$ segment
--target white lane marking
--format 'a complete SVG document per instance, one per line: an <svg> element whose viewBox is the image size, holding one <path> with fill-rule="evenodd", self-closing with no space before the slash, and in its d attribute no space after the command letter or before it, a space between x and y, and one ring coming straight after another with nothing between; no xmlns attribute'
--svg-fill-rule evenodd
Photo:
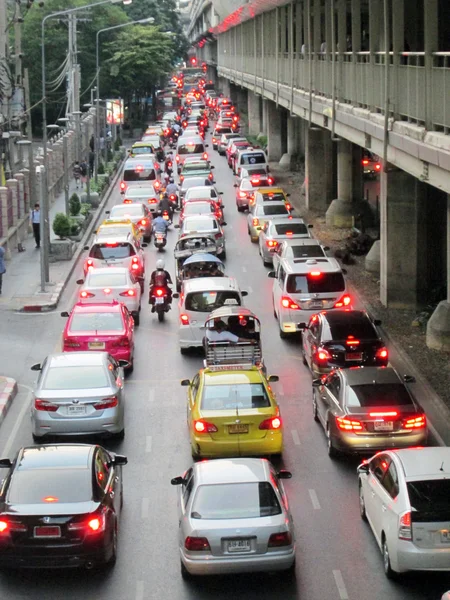
<svg viewBox="0 0 450 600"><path fill-rule="evenodd" d="M299 446L300 445L301 445L300 439L297 430L293 429L291 432L292 437L295 445Z"/></svg>
<svg viewBox="0 0 450 600"><path fill-rule="evenodd" d="M138 600L144 600L144 582L142 581L137 581L136 584L136 594L135 599Z"/></svg>
<svg viewBox="0 0 450 600"><path fill-rule="evenodd" d="M142 500L141 513L141 518L144 519L148 518L149 514L150 503L150 499L148 497L144 497Z"/></svg>
<svg viewBox="0 0 450 600"><path fill-rule="evenodd" d="M308 492L310 496L311 501L315 510L317 510L321 509L320 503L318 499L317 495L314 489L309 489Z"/></svg>
<svg viewBox="0 0 450 600"><path fill-rule="evenodd" d="M343 578L340 570L333 570L333 574L337 588L338 588L339 596L341 600L349 600L349 598Z"/></svg>
<svg viewBox="0 0 450 600"><path fill-rule="evenodd" d="M152 451L152 438L151 436L147 436L146 439L146 452L148 453Z"/></svg>
<svg viewBox="0 0 450 600"><path fill-rule="evenodd" d="M6 457L9 453L13 444L18 431L22 424L22 422L29 407L32 395L32 389L28 386L19 383L19 387L23 387L28 390L28 394L20 411L18 418L13 427L2 451L2 455Z"/></svg>
<svg viewBox="0 0 450 600"><path fill-rule="evenodd" d="M155 389L151 387L152 388L149 388L148 400L150 403L155 401Z"/></svg>
<svg viewBox="0 0 450 600"><path fill-rule="evenodd" d="M247 271L246 267L244 266L240 267L242 268L242 272L246 273Z"/></svg>
<svg viewBox="0 0 450 600"><path fill-rule="evenodd" d="M253 288L252 290L251 286L247 286L247 290L249 294L253 293Z"/></svg>

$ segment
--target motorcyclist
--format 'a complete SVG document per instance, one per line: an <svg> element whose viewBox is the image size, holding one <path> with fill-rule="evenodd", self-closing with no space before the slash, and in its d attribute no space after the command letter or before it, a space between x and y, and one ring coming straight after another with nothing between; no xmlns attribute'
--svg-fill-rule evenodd
<svg viewBox="0 0 450 600"><path fill-rule="evenodd" d="M165 153L161 145L156 149L156 157L158 162L162 163L165 159Z"/></svg>
<svg viewBox="0 0 450 600"><path fill-rule="evenodd" d="M175 195L176 197L176 203L178 206L178 187L176 183L175 185L174 178L170 177L168 183L166 187L166 192L169 197L169 200L171 195Z"/></svg>
<svg viewBox="0 0 450 600"><path fill-rule="evenodd" d="M161 210L158 210L158 215L154 220L153 218L152 224L153 232L158 232L167 233L168 228L169 224L167 220L163 218Z"/></svg>
<svg viewBox="0 0 450 600"><path fill-rule="evenodd" d="M173 158L172 153L168 153L166 157L164 170L169 176L170 177L172 175L173 171Z"/></svg>
<svg viewBox="0 0 450 600"><path fill-rule="evenodd" d="M175 206L174 205L170 200L167 190L163 195L159 203L159 205L158 209L160 210L162 214L166 211L168 212L170 221L174 220L173 219L173 214Z"/></svg>
<svg viewBox="0 0 450 600"><path fill-rule="evenodd" d="M168 300L169 305L172 301L172 291L169 286L172 282L169 272L165 270L165 265L164 260L160 259L156 263L156 270L152 272L150 279L149 302L152 306L152 312L155 312L155 298L153 292L155 288L165 288L167 291Z"/></svg>

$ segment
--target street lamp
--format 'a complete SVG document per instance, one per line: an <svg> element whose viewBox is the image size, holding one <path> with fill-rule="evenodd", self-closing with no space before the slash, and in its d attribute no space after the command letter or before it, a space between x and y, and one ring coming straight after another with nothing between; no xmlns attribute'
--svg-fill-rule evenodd
<svg viewBox="0 0 450 600"><path fill-rule="evenodd" d="M97 31L96 36L96 88L95 86L96 94L96 115L95 122L96 136L95 134L96 141L95 164L95 182L97 185L98 179L98 156L100 132L99 121L100 83L100 79L99 75L100 71L99 60L99 37L101 33L136 24L145 24L154 22L154 17L148 17L148 18L136 20L102 29ZM124 1L124 5L128 2Z"/></svg>

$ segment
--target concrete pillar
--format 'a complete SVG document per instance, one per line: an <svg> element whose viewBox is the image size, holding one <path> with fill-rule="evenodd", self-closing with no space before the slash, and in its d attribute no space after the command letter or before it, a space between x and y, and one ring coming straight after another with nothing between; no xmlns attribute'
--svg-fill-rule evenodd
<svg viewBox="0 0 450 600"><path fill-rule="evenodd" d="M299 128L300 119L292 116L287 116L287 151L282 157L280 161L280 166L290 169L292 166L294 157L298 156L299 152Z"/></svg>
<svg viewBox="0 0 450 600"><path fill-rule="evenodd" d="M223 77L219 78L219 88L224 96L226 97L230 97L230 81L227 79Z"/></svg>
<svg viewBox="0 0 450 600"><path fill-rule="evenodd" d="M28 215L30 204L31 191L30 190L30 173L29 169L24 168L20 172L23 176L24 185L23 183L24 196L24 215Z"/></svg>
<svg viewBox="0 0 450 600"><path fill-rule="evenodd" d="M262 132L261 132L263 135L267 135L268 129L268 113L269 107L268 109L269 103L270 101L264 98L263 99L263 103L262 122Z"/></svg>
<svg viewBox="0 0 450 600"><path fill-rule="evenodd" d="M8 220L9 222L8 211L8 187L0 187L0 237L4 237L7 235L9 227Z"/></svg>
<svg viewBox="0 0 450 600"><path fill-rule="evenodd" d="M248 109L248 131L250 135L256 136L260 133L261 129L260 107L261 97L250 91L248 93L247 105Z"/></svg>
<svg viewBox="0 0 450 600"><path fill-rule="evenodd" d="M380 299L383 305L394 308L416 308L419 298L426 294L427 281L426 246L427 241L426 236L427 221L426 216L426 185L404 171L392 169L381 174L380 190Z"/></svg>
<svg viewBox="0 0 450 600"><path fill-rule="evenodd" d="M440 302L431 316L427 323L426 340L427 346L434 349L450 352L450 193L447 197L447 287L447 299Z"/></svg>
<svg viewBox="0 0 450 600"><path fill-rule="evenodd" d="M332 169L332 142L328 132L319 128L306 128L305 176L305 183L306 205L307 210L325 211L332 197L333 174Z"/></svg>
<svg viewBox="0 0 450 600"><path fill-rule="evenodd" d="M282 146L281 123L281 117L280 112L275 103L269 100L268 105L268 125L267 134L268 138L267 153L269 161L280 161L282 154Z"/></svg>
<svg viewBox="0 0 450 600"><path fill-rule="evenodd" d="M10 191L12 199L12 225L13 227L17 225L18 219L18 183L16 179L10 179L5 182L7 187Z"/></svg>
<svg viewBox="0 0 450 600"><path fill-rule="evenodd" d="M18 200L18 218L19 220L24 216L25 212L25 194L26 196L25 187L26 183L25 181L24 174L22 172L14 174L14 178L17 180Z"/></svg>

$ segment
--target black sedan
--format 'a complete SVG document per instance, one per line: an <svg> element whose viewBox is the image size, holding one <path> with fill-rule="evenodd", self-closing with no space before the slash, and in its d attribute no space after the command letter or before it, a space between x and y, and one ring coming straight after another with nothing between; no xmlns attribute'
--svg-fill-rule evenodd
<svg viewBox="0 0 450 600"><path fill-rule="evenodd" d="M309 367L314 377L318 377L336 368L346 368L354 366L386 366L388 362L388 352L377 328L382 323L377 320L372 320L366 311L358 310L335 310L318 313L312 316L307 326L303 323L302 338L303 363Z"/></svg>
<svg viewBox="0 0 450 600"><path fill-rule="evenodd" d="M114 454L97 445L79 444L56 445L57 444L21 448L14 460L0 459L0 467L9 471L2 485L0 499L0 566L44 568L71 567L84 566L88 569L98 565L107 564L113 565L116 561L118 524L122 503L122 466L127 463L126 457Z"/></svg>

